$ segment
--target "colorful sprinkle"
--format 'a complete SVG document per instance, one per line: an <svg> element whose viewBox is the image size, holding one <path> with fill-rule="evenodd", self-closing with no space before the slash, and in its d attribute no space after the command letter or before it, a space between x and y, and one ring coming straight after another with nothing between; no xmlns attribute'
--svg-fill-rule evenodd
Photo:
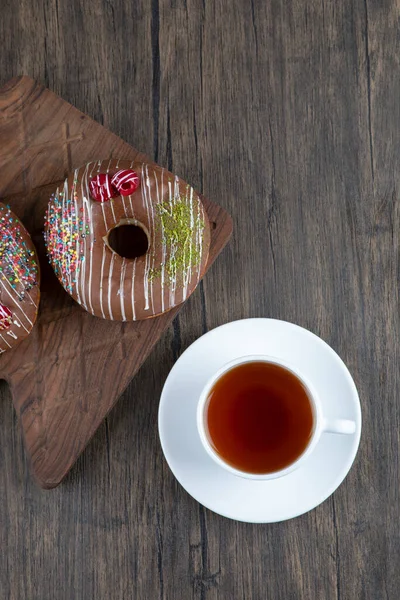
<svg viewBox="0 0 400 600"><path fill-rule="evenodd" d="M29 248L24 238L19 222L10 210L4 206L0 206L0 278L8 284L13 289L20 301L24 301L25 295L38 283L38 270L34 251Z"/></svg>
<svg viewBox="0 0 400 600"><path fill-rule="evenodd" d="M45 240L48 254L54 267L56 273L69 293L72 293L74 280L72 276L79 268L79 264L83 257L81 256L82 250L81 246L84 242L84 237L89 231L88 217L83 210L77 211L75 197L76 196L75 187L73 187L71 196L75 199L66 198L63 193L57 193L53 195L49 204L45 219Z"/></svg>

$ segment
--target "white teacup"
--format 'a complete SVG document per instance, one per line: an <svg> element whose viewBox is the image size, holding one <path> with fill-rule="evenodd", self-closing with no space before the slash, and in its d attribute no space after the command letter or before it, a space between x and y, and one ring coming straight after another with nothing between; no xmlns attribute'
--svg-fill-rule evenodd
<svg viewBox="0 0 400 600"><path fill-rule="evenodd" d="M273 479L287 475L299 467L313 453L322 433L345 434L353 434L356 430L356 423L350 420L342 419L328 420L323 413L321 403L310 381L305 378L295 366L275 357L263 355L253 355L238 358L226 364L210 378L201 393L197 408L197 427L202 444L209 455L216 463L234 475L255 480L266 480ZM291 464L283 469L267 474L250 473L237 469L226 462L213 448L207 428L207 410L209 395L216 382L226 373L233 368L249 362L263 362L280 366L291 372L302 383L305 388L313 410L314 426L308 445L299 457Z"/></svg>

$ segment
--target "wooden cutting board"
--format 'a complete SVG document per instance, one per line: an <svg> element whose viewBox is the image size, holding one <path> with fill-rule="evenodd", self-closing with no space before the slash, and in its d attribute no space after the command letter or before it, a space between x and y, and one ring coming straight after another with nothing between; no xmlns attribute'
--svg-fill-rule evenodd
<svg viewBox="0 0 400 600"><path fill-rule="evenodd" d="M18 415L32 472L41 487L50 488L57 486L72 466L110 410L178 312L180 306L160 317L135 323L110 322L93 317L78 306L65 292L54 275L45 256L42 232L44 214L50 191L63 180L68 171L92 160L116 157L134 160L148 159L111 132L41 85L26 76L12 80L0 90L0 197L21 219L31 234L39 253L42 272L41 302L38 320L30 336L14 349L0 356L0 376L9 383L15 408ZM232 230L231 218L223 209L202 197L212 225L212 234L209 267L230 238Z"/></svg>

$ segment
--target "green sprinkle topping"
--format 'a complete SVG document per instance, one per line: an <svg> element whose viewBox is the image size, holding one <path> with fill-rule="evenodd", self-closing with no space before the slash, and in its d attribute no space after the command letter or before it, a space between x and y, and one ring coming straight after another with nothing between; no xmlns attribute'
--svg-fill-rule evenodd
<svg viewBox="0 0 400 600"><path fill-rule="evenodd" d="M156 208L159 219L159 224L157 228L161 230L164 242L166 246L166 258L165 263L156 269L151 269L149 275L150 281L160 276L163 266L164 268L168 281L176 280L181 274L182 280L188 270L199 265L201 260L201 247L203 232L205 225L199 214L200 213L195 203L193 207L187 201L185 197L181 196L180 199L176 199L172 205L169 201L158 204Z"/></svg>

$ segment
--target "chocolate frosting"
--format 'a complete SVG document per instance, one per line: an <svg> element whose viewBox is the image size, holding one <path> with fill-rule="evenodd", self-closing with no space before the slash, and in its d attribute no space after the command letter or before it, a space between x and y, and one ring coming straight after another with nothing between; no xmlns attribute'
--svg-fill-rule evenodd
<svg viewBox="0 0 400 600"><path fill-rule="evenodd" d="M39 284L40 276L39 265L35 249L30 236L15 214L4 204L0 203L0 354L15 346L29 335L37 318L40 290Z"/></svg>
<svg viewBox="0 0 400 600"><path fill-rule="evenodd" d="M71 173L66 180L63 189L57 189L50 199L45 224L45 240L50 261L62 285L81 306L94 315L107 319L127 321L144 319L161 314L185 301L196 288L207 264L210 241L210 228L208 218L199 196L187 183L161 167L123 160L113 159L89 163ZM97 202L90 196L89 181L99 173L115 174L119 169L132 169L139 175L140 183L138 189L130 196L118 196L105 202ZM147 235L148 249L141 257L127 258L120 255L111 248L112 230L123 225L139 226Z"/></svg>

